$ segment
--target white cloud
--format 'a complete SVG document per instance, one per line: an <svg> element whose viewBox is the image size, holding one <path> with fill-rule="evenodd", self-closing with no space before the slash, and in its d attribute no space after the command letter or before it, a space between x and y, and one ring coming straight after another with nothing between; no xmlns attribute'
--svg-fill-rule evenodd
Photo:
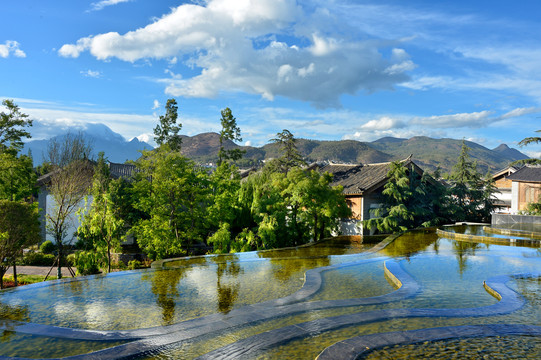
<svg viewBox="0 0 541 360"><path fill-rule="evenodd" d="M389 56L384 50L399 43L374 39L361 34L345 35L328 24L340 24L330 11L314 13L298 4L295 0L210 0L196 4L183 4L146 26L123 34L112 32L94 35L79 39L73 44L64 44L59 51L60 56L77 58L82 52L88 51L99 60L114 58L130 62L142 60L159 59L171 66L176 62L171 59L183 59L199 73L190 78L181 79L174 77L158 80L166 84L166 93L175 96L212 98L224 91L240 91L261 96L269 101L279 96L310 102L319 107L340 106L340 95L391 89L397 84L409 80L408 74L415 66L404 49L392 48ZM314 16L318 16L318 20L325 21L327 25L311 21Z"/></svg>
<svg viewBox="0 0 541 360"><path fill-rule="evenodd" d="M157 109L161 106L160 102L156 99L153 101L153 105L152 110L156 110Z"/></svg>
<svg viewBox="0 0 541 360"><path fill-rule="evenodd" d="M0 44L0 57L5 58L9 57L10 54L16 57L22 58L26 58L26 53L19 48L20 44L16 41L8 40L3 44Z"/></svg>
<svg viewBox="0 0 541 360"><path fill-rule="evenodd" d="M531 114L539 113L541 112L541 108L535 107L532 107L528 108L517 108L510 111L500 116L500 119L505 119L518 117Z"/></svg>
<svg viewBox="0 0 541 360"><path fill-rule="evenodd" d="M97 71L94 71L89 69L89 70L79 72L84 76L87 77L98 78L102 76L101 72Z"/></svg>
<svg viewBox="0 0 541 360"><path fill-rule="evenodd" d="M404 122L395 118L384 116L378 119L371 120L361 126L361 129L369 131L370 130L388 130L396 128L404 128L405 126Z"/></svg>
<svg viewBox="0 0 541 360"><path fill-rule="evenodd" d="M91 4L91 10L94 11L98 11L108 6L117 5L117 4L132 1L130 0L102 0Z"/></svg>
<svg viewBox="0 0 541 360"><path fill-rule="evenodd" d="M410 122L410 124L436 128L450 128L469 127L474 128L486 126L490 121L491 111L480 111L482 112L463 113L448 115L443 115L424 117L414 117Z"/></svg>

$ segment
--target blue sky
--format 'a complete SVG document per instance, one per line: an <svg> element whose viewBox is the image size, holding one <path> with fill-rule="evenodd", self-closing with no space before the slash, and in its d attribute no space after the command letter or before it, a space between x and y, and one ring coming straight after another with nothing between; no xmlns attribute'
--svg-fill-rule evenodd
<svg viewBox="0 0 541 360"><path fill-rule="evenodd" d="M173 97L178 100L182 133L190 135L208 131L219 131L220 110L230 106L242 131L244 144L261 146L283 129L289 129L297 137L327 140L352 139L372 141L384 136L409 138L418 135L472 140L492 149L502 143L512 146L541 128L541 3L532 0L510 1L408 1L390 0L368 1L332 0L197 0L189 1L107 0L103 1L41 0L3 2L0 26L0 98L12 99L35 120L33 138L44 138L66 127L83 127L88 123L103 123L126 138L151 139L153 129L167 99ZM541 144L519 149L531 156L541 156Z"/></svg>

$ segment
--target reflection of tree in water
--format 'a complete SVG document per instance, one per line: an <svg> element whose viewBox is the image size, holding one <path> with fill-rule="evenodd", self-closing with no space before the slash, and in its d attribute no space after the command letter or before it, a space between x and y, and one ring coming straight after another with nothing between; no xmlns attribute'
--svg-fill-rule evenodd
<svg viewBox="0 0 541 360"><path fill-rule="evenodd" d="M475 243L471 242L459 241L454 240L452 244L452 248L455 254L458 262L460 275L462 275L467 268L467 260L469 256L475 256L475 252L483 245L480 243Z"/></svg>
<svg viewBox="0 0 541 360"><path fill-rule="evenodd" d="M272 272L274 277L281 282L287 282L293 277L297 277L310 269L327 266L330 265L330 261L328 249L323 246L307 246L292 249L277 251L266 251L257 253L259 257L269 259L272 266ZM340 255L348 251L343 247L340 249L339 247L332 250L333 255Z"/></svg>
<svg viewBox="0 0 541 360"><path fill-rule="evenodd" d="M237 255L231 254L213 257L212 260L216 263L217 285L218 310L223 313L227 313L231 311L235 302L237 299L240 285L238 279L239 274L243 273L243 270L238 262L239 258Z"/></svg>
<svg viewBox="0 0 541 360"><path fill-rule="evenodd" d="M411 231L404 234L395 239L395 240L384 248L381 252L386 255L395 257L402 256L408 258L418 253L426 250L431 244L436 253L439 249L439 239L434 230L428 229L422 229L424 230Z"/></svg>
<svg viewBox="0 0 541 360"><path fill-rule="evenodd" d="M10 340L14 333L15 326L11 324L11 321L16 321L29 322L28 308L25 306L13 306L4 304L0 302L0 324L4 329L0 335L0 342L6 342Z"/></svg>
<svg viewBox="0 0 541 360"><path fill-rule="evenodd" d="M163 325L169 325L175 322L175 311L176 303L180 295L178 288L180 280L185 277L191 266L200 266L206 264L206 258L202 257L198 258L190 259L186 262L186 266L172 269L155 271L142 274L142 280L151 281L151 291L156 297L156 303L162 310L162 317Z"/></svg>

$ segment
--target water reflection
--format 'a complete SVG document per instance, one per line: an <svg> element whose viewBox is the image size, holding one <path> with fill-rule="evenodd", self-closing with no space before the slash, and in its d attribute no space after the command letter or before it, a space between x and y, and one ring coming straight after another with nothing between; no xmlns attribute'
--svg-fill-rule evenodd
<svg viewBox="0 0 541 360"><path fill-rule="evenodd" d="M175 311L176 303L180 295L178 288L180 280L185 277L188 268L176 268L178 269L156 271L145 274L142 276L142 280L151 281L151 290L156 298L156 304L161 308L162 316L162 325L168 325L173 324L175 319Z"/></svg>
<svg viewBox="0 0 541 360"><path fill-rule="evenodd" d="M27 306L14 306L5 304L0 302L0 326L4 329L0 335L0 342L5 342L9 341L14 334L15 326L10 322L15 321L29 322L29 311Z"/></svg>
<svg viewBox="0 0 541 360"><path fill-rule="evenodd" d="M227 313L231 311L238 297L240 285L238 278L239 274L243 274L244 272L239 263L239 259L238 255L231 254L224 257L213 257L212 259L216 264L216 269L217 281L216 285L217 297L217 306L219 311L223 313Z"/></svg>
<svg viewBox="0 0 541 360"><path fill-rule="evenodd" d="M475 256L475 251L485 246L487 249L491 246L487 244L468 242L462 241L458 241L452 240L452 249L456 256L458 262L459 268L459 273L462 275L467 268L467 261L469 256Z"/></svg>
<svg viewBox="0 0 541 360"><path fill-rule="evenodd" d="M433 250L437 255L439 251L439 244L440 240L434 229L424 229L422 230L412 231L404 234L399 237L381 251L382 254L394 257L404 257L408 259L414 255L429 250Z"/></svg>

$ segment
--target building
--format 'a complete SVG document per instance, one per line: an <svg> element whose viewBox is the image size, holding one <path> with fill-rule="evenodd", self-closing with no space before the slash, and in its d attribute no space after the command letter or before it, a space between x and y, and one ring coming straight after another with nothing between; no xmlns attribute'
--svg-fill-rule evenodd
<svg viewBox="0 0 541 360"><path fill-rule="evenodd" d="M492 176L492 180L494 181L494 185L499 192L495 193L494 196L496 199L494 205L498 207L500 212L510 212L511 207L512 195L512 182L508 177L521 168L517 166L510 166L497 172Z"/></svg>
<svg viewBox="0 0 541 360"><path fill-rule="evenodd" d="M321 166L319 172L327 172L333 175L333 179L332 186L341 185L348 205L352 211L353 216L349 219L343 219L341 222L341 234L346 235L362 235L366 233L362 226L362 222L373 217L374 210L382 206L381 194L388 180L387 175L390 169L390 161L385 163L365 164L349 165L351 164L329 164ZM410 157L401 161L410 171L414 171L421 177L424 171L412 161Z"/></svg>
<svg viewBox="0 0 541 360"><path fill-rule="evenodd" d="M507 179L512 182L511 187L512 198L510 212L515 213L526 210L528 203L533 203L541 201L540 197L541 193L541 166L536 166L526 165L510 175Z"/></svg>

